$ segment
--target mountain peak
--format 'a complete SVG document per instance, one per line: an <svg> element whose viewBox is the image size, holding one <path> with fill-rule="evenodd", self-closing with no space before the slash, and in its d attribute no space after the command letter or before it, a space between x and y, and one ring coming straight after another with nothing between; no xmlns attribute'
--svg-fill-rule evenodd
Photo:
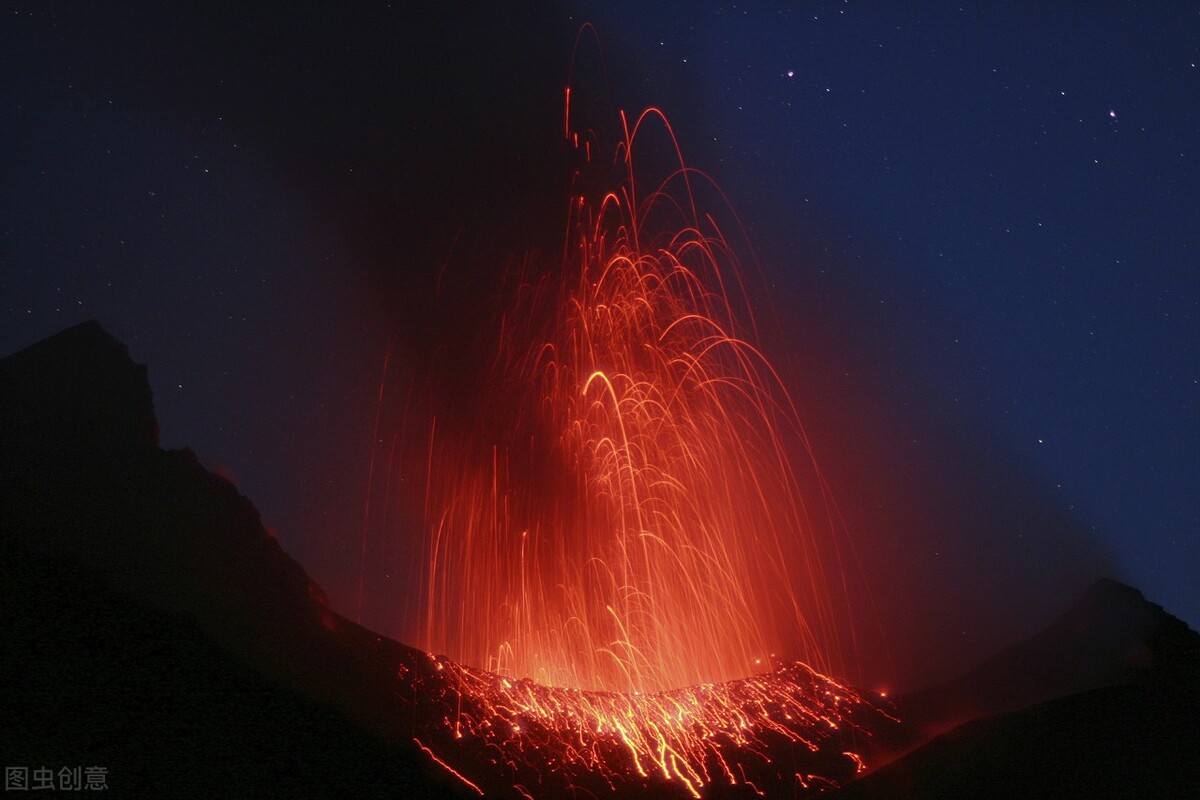
<svg viewBox="0 0 1200 800"><path fill-rule="evenodd" d="M1079 692L1117 684L1171 681L1200 669L1200 636L1183 622L1147 600L1141 591L1111 578L1101 578L1043 630L993 655L959 678L909 696L903 704L909 720L936 731L947 724L1003 713Z"/></svg>
<svg viewBox="0 0 1200 800"><path fill-rule="evenodd" d="M1087 591L1085 596L1120 598L1128 600L1145 601L1144 595L1141 591L1118 580L1107 577L1101 577Z"/></svg>
<svg viewBox="0 0 1200 800"><path fill-rule="evenodd" d="M158 431L146 367L131 361L127 348L107 332L97 321L90 320L62 331L0 361L0 442L8 452L9 461L23 461L29 469L49 469L65 458L71 461L108 454L126 454L157 447Z"/></svg>

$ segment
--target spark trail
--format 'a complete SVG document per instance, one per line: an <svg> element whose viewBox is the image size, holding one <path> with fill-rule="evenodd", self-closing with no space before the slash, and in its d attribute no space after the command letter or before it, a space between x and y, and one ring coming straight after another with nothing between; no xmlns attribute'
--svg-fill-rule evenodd
<svg viewBox="0 0 1200 800"><path fill-rule="evenodd" d="M415 742L449 775L477 793L502 797L616 796L625 797L744 797L746 787L769 796L805 797L841 784L864 771L864 756L877 733L886 732L898 720L850 689L797 662L751 678L648 694L593 692L551 687L469 668L444 658L405 659L397 671L418 702L414 718L434 721L416 731Z"/></svg>
<svg viewBox="0 0 1200 800"><path fill-rule="evenodd" d="M599 135L573 127L568 89L563 134L582 160L569 201L563 262L550 270L529 267L500 328L483 407L467 426L431 426L428 442L421 622L414 636L429 653L446 653L407 671L440 720L417 744L470 788L499 769L525 797L525 780L561 771L569 788L599 777L610 789L667 782L693 796L712 784L754 786L757 778L799 792L836 784L863 768L852 742L864 719L893 719L824 673L838 667L833 577L841 568L828 497L784 383L761 349L746 279L715 213L699 211L698 185L719 193L705 176L685 164L666 116L651 108L631 122L622 112L620 140L610 161L598 162ZM650 130L668 143L671 166L645 190L633 157ZM789 772L774 761L779 747L804 749L810 770Z"/></svg>
<svg viewBox="0 0 1200 800"><path fill-rule="evenodd" d="M712 215L698 214L691 186L700 176L684 165L665 116L651 108L630 125L622 114L623 137L612 165L625 176L618 188L589 198L582 190L571 199L564 269L526 281L504 320L485 402L472 430L457 436L431 432L426 506L429 528L423 645L462 662L549 685L623 692L660 691L759 673L784 649L824 668L830 621L828 555L803 504L806 492L792 464L809 457L794 408L776 372L755 343L755 326L737 260ZM635 145L651 121L667 133L679 164L642 198L633 167ZM565 116L570 142L592 141L572 130Z"/></svg>

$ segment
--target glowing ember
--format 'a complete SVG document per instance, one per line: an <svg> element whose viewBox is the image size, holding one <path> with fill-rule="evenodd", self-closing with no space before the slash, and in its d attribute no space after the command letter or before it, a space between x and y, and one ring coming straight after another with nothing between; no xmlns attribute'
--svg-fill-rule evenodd
<svg viewBox="0 0 1200 800"><path fill-rule="evenodd" d="M639 200L631 158L640 126L663 115L650 109L626 133L618 152L627 178L619 189L591 202L581 193L571 203L566 281L536 280L523 285L517 308L506 316L487 401L474 429L456 437L433 429L427 507L430 523L424 645L462 662L551 685L612 691L650 692L740 677L769 669L769 656L785 649L811 663L823 663L821 630L828 622L828 590L823 562L803 505L793 461L807 457L794 410L774 371L753 342L753 324L733 255L711 216L697 216L689 184L696 174L680 165L663 184Z"/></svg>
<svg viewBox="0 0 1200 800"><path fill-rule="evenodd" d="M721 787L748 787L773 794L785 790L790 797L829 788L855 776L865 767L856 749L894 719L849 689L797 663L770 673L740 680L649 694L593 692L556 688L476 670L429 655L400 669L420 707L416 718L437 720L414 739L438 766L474 790L490 795L561 796L576 790L632 796L640 791L650 796L721 794Z"/></svg>
<svg viewBox="0 0 1200 800"><path fill-rule="evenodd" d="M500 786L530 797L554 775L566 789L612 790L669 785L697 797L705 786L786 786L791 793L826 786L851 778L864 765L853 740L887 715L801 661L829 670L834 643L827 570L839 570L831 523L812 524L803 500L806 491L821 504L826 497L791 401L776 372L757 346L754 319L734 252L713 215L698 213L694 188L707 180L684 164L668 122L652 108L630 125L622 113L622 139L610 164L595 161L598 136L572 129L568 90L564 134L585 161L570 200L563 271L526 280L502 325L485 406L466 428L433 422L429 440L423 611L418 639L430 651L450 655L400 669L439 722L414 738L436 763L474 790ZM634 148L650 122L669 142L675 166L643 197L634 173ZM618 173L617 187L589 194L592 172Z"/></svg>

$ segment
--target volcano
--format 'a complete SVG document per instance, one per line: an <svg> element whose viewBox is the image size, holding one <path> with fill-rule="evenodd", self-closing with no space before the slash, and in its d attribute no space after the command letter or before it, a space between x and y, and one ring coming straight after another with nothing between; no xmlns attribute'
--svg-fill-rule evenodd
<svg viewBox="0 0 1200 800"><path fill-rule="evenodd" d="M1039 634L998 654L955 681L888 702L792 663L762 676L641 696L554 689L485 672L391 641L340 616L305 572L266 531L256 510L231 482L208 471L190 451L160 449L147 373L98 323L88 321L0 361L0 571L4 625L0 697L6 721L0 739L9 789L39 780L63 790L71 769L91 769L115 793L129 795L447 797L791 797L830 793L837 797L1186 796L1200 781L1200 636L1128 586L1104 580ZM654 714L686 719L697 737L672 740ZM714 709L745 724L738 728L705 728Z"/></svg>

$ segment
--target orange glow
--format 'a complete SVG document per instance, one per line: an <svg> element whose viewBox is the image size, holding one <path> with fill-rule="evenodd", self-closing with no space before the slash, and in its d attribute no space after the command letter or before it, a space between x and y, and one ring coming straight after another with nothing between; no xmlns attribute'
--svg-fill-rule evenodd
<svg viewBox="0 0 1200 800"><path fill-rule="evenodd" d="M551 796L560 796L563 789L585 788L584 797L600 789L617 797L636 787L673 786L678 790L667 795L700 798L707 786L744 786L762 794L761 786L793 796L836 786L864 770L864 757L844 746L868 741L896 719L847 688L798 662L751 678L657 693L639 694L579 691L506 678L431 655L401 666L399 673L421 710L413 718L434 720L416 741L438 764L478 792L508 794L508 788L529 797L519 780L532 780ZM462 762L480 777L477 785L448 761Z"/></svg>
<svg viewBox="0 0 1200 800"><path fill-rule="evenodd" d="M464 784L478 793L482 796L484 793L482 789L449 764L443 760L428 747L423 744L419 739L414 738L413 740L421 750L428 754L432 760Z"/></svg>
<svg viewBox="0 0 1200 800"><path fill-rule="evenodd" d="M732 216L727 207L701 212L696 189L720 193L705 176L685 165L674 133L662 112L648 108L631 124L622 112L622 135L610 164L598 162L595 131L575 129L570 88L564 94L563 135L582 163L569 202L563 263L527 274L500 326L483 406L467 425L433 417L427 442L420 622L410 636L432 655L403 674L424 675L411 694L430 703L437 723L422 734L444 757L417 743L466 784L479 789L444 759L467 763L472 774L509 775L506 785L529 797L524 781L553 772L569 782L600 780L610 788L666 782L697 799L709 784L793 786L796 791L837 784L865 767L854 741L887 715L824 673L840 668L833 598L840 579L836 518L784 383L761 349L746 279L718 220ZM634 151L650 135L664 135L670 157L668 172L644 191L634 169ZM787 764L773 765L780 747L791 753Z"/></svg>
<svg viewBox="0 0 1200 800"><path fill-rule="evenodd" d="M623 133L613 164L626 176L613 190L572 196L562 280L544 276L527 280L502 324L486 402L473 429L448 435L433 421L429 446L424 624L416 639L429 650L498 673L554 686L620 692L657 692L769 671L771 654L785 652L827 669L830 616L827 548L805 510L797 460L818 483L790 397L760 349L738 262L712 215L697 213L692 184L704 177L686 167L665 115L649 108L631 125L622 113ZM634 173L634 147L649 122L661 123L677 166L642 198ZM568 142L576 142L568 108L563 117Z"/></svg>

